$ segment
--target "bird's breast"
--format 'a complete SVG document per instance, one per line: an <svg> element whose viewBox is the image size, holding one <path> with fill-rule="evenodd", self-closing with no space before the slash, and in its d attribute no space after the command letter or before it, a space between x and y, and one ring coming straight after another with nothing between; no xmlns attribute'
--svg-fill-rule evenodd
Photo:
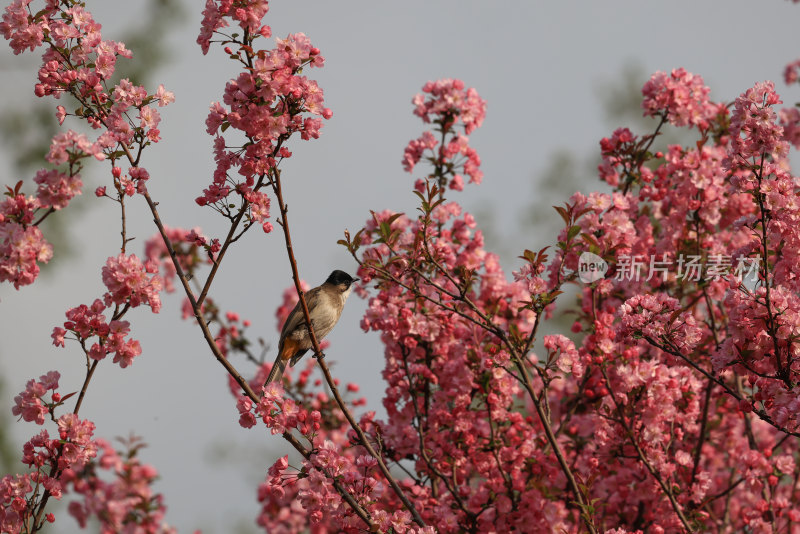
<svg viewBox="0 0 800 534"><path fill-rule="evenodd" d="M331 294L328 292L321 292L315 304L309 311L316 337L321 339L328 335L339 319L346 295L342 294ZM308 339L308 331L303 323L291 334L293 338L304 341Z"/></svg>

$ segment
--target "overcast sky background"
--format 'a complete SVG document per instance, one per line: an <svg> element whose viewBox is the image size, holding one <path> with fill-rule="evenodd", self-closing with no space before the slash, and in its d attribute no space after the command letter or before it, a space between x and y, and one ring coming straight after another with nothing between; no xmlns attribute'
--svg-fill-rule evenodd
<svg viewBox="0 0 800 534"><path fill-rule="evenodd" d="M713 100L730 101L758 81L773 79L788 105L800 99L800 91L782 84L783 66L800 56L796 34L800 8L785 0L642 1L498 2L409 0L402 2L274 1L266 20L278 37L304 31L326 59L325 68L305 71L321 85L334 117L325 123L320 140L290 143L293 156L282 168L295 251L302 277L312 285L320 284L334 267L354 273L356 266L336 240L364 225L370 209L414 212L416 197L411 194L414 177L403 172L400 162L406 143L424 130L422 122L412 115L411 99L428 79L460 78L489 102L486 121L470 138L481 157L485 183L448 196L472 212L490 212L492 228L515 254L542 243L535 229L519 232L521 214L541 193L536 183L556 151L566 148L585 158L597 153L599 139L614 130L607 122L597 90L617 80L626 65L639 64L646 73L682 67L705 78ZM162 473L156 489L165 494L168 521L181 531L230 532L232 522L251 532L258 508L255 489L276 457L289 451L289 446L262 428L242 430L224 371L208 351L196 326L180 319L180 298L166 295L159 316L139 308L127 316L144 353L125 371L106 360L99 366L80 415L97 423L96 435L108 438L136 433L150 444L141 457ZM62 393L78 389L84 373L83 358L75 345L55 349L50 342L52 327L63 323L65 310L102 295L101 265L119 250L118 218L114 203L97 201L91 193L102 181L96 169L85 173L84 201L69 220L71 241L79 250L53 260L53 269L34 285L17 291L5 284L0 290L0 363L7 405L29 378L59 369ZM149 188L167 226L201 227L207 235L220 235L224 222L192 201L209 182L214 162L204 124L209 103L220 99L226 81L237 74L236 66L216 47L205 57L195 43L203 2L184 0L187 21L169 33L173 59L154 78L176 94L176 102L162 111L162 141L146 151L143 164L151 173ZM253 231L231 250L211 294L223 310L234 310L253 322L250 332L275 346L278 336L274 312L291 277L281 235ZM360 383L372 409L380 412L383 358L378 336L358 328L367 302L352 297L326 352L338 378ZM2 106L25 106L32 98L38 60L31 55L13 56L5 44L0 55ZM86 1L108 39L117 39L146 3L138 1ZM129 250L138 252L155 230L145 202L137 197L128 203L129 234L137 236ZM11 184L23 177L12 174L9 155L0 150L0 183ZM11 429L19 445L40 429L21 421ZM78 531L62 509L57 532ZM596 179L587 173L585 191L596 187ZM512 261L504 266L508 275L520 265ZM241 361L233 361L246 374L252 370Z"/></svg>

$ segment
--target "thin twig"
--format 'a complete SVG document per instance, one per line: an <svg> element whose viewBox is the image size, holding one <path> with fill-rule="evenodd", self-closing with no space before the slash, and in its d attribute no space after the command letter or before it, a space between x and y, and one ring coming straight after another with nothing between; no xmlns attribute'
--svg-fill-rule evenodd
<svg viewBox="0 0 800 534"><path fill-rule="evenodd" d="M711 372L703 368L674 347L659 343L649 336L642 336L646 341L654 347L679 358L696 370L715 383L723 388L725 392L738 401L741 401L744 397L730 386L723 380L717 377ZM783 433L796 437L800 437L800 432L790 430L777 424L769 415L766 411L751 404L754 413L761 419Z"/></svg>
<svg viewBox="0 0 800 534"><path fill-rule="evenodd" d="M342 398L326 363L314 331L307 303L300 284L300 279L296 260L293 250L287 215L287 206L283 198L281 186L280 172L276 170L273 180L273 189L279 204L285 243L295 285L314 352L321 370L334 396L337 403L351 426L357 434L361 443L369 453L376 460L381 471L398 497L403 503L407 510L411 513L415 523L422 527L427 526L419 513L400 487L383 460L382 456L375 451L364 432L353 417Z"/></svg>
<svg viewBox="0 0 800 534"><path fill-rule="evenodd" d="M191 304L196 320L202 331L208 345L215 357L253 402L258 403L261 399L252 389L247 382L221 352L209 328L178 259L173 246L167 235L156 206L146 191L144 196L150 208L156 225L163 239L174 264L177 275ZM368 526L371 531L377 531L377 527L367 512L359 505L354 497L333 477L323 470L327 477L333 481L334 488ZM306 451L304 457L310 458L310 452L300 445L291 433L285 432L282 436L300 452Z"/></svg>
<svg viewBox="0 0 800 534"><path fill-rule="evenodd" d="M668 499L673 509L687 532L694 532L685 516L672 491L656 469L652 465L637 441L632 429L625 421L626 417L620 404L612 391L611 397L619 418L617 422L624 430L635 450L639 460L653 477L661 488L663 493ZM600 366L601 373L607 384L611 383L605 368Z"/></svg>
<svg viewBox="0 0 800 534"><path fill-rule="evenodd" d="M448 293L446 289L431 280L418 270L414 270L426 283L448 295L455 300L465 303L484 323L453 307L449 306L426 295L406 284L387 270L370 264L371 268L396 284L410 291L416 296L429 301L444 309L457 314L496 336L500 343L508 349L515 363L523 378L522 382L532 401L544 429L547 440L553 450L561 469L564 473L568 483L569 488L582 512L585 510L586 505L578 484L562 452L552 428L550 421L540 399L535 392L530 377L519 353L500 327L496 325L467 297ZM591 534L597 532L596 528L592 523L588 516L582 513L581 515L585 525Z"/></svg>
<svg viewBox="0 0 800 534"><path fill-rule="evenodd" d="M546 439L550 445L562 471L567 479L568 486L575 497L577 503L581 510L581 516L587 529L592 533L596 533L598 531L586 513L586 505L584 497L576 480L562 452L552 428L551 423L542 406L541 401L534 391L530 376L524 364L518 356L513 359L523 378L523 384L529 395L545 432Z"/></svg>

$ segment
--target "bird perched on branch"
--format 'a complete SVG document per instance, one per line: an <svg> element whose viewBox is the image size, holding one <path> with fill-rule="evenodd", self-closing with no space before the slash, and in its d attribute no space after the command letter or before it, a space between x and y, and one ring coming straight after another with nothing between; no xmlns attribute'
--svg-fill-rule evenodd
<svg viewBox="0 0 800 534"><path fill-rule="evenodd" d="M318 342L328 335L340 318L345 303L352 289L351 284L360 279L354 278L340 270L334 270L323 284L306 292L305 297L313 329ZM287 362L293 367L312 346L301 303L298 302L287 318L281 331L278 354L265 385L282 378Z"/></svg>

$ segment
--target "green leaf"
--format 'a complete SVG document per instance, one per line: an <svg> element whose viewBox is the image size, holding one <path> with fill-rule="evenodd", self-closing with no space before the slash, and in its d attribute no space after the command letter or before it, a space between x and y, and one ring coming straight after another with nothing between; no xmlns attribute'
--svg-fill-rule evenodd
<svg viewBox="0 0 800 534"><path fill-rule="evenodd" d="M391 225L391 224L401 216L404 214L401 212L399 213L394 214L388 218L386 222Z"/></svg>
<svg viewBox="0 0 800 534"><path fill-rule="evenodd" d="M597 249L601 248L600 247L599 242L590 234L585 233L581 234L581 239L591 246L596 248Z"/></svg>
<svg viewBox="0 0 800 534"><path fill-rule="evenodd" d="M577 225L574 225L569 228L567 236L567 240L569 241L573 239L575 237L581 232L581 228Z"/></svg>

